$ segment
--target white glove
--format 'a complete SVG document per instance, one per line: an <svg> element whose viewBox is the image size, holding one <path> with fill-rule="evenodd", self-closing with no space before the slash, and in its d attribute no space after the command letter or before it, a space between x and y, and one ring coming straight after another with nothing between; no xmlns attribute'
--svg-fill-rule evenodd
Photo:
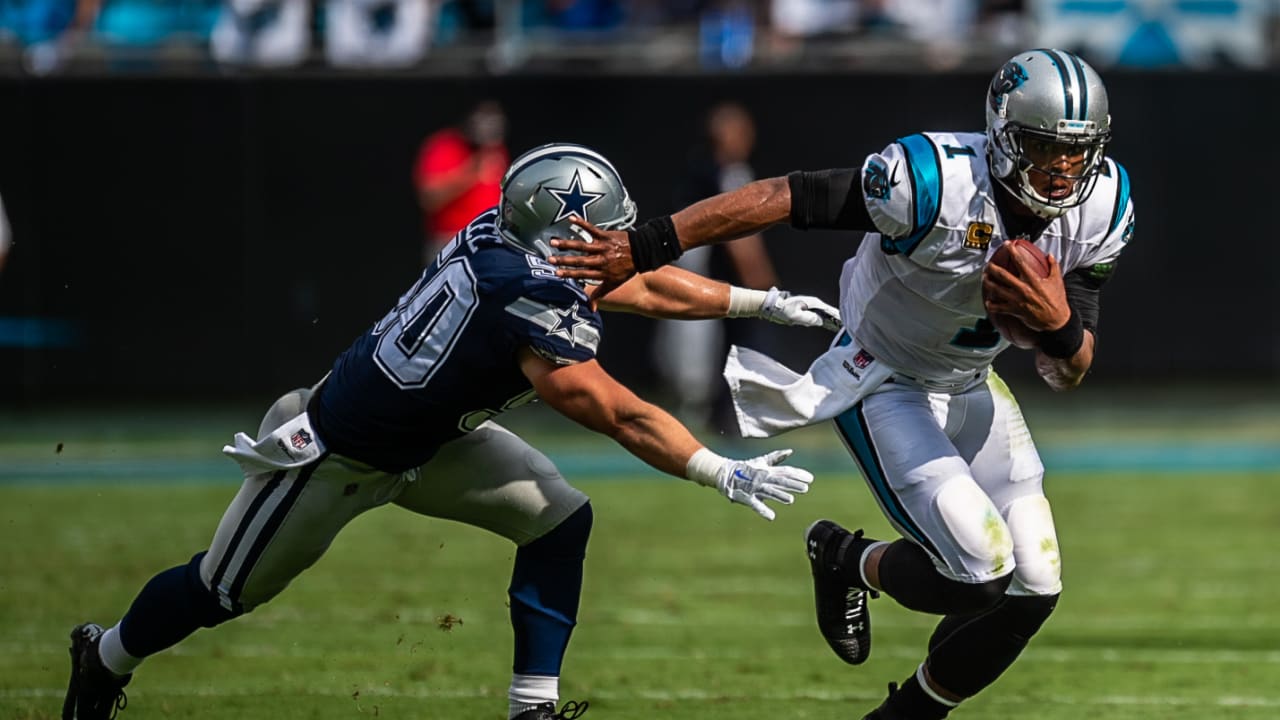
<svg viewBox="0 0 1280 720"><path fill-rule="evenodd" d="M778 464L790 456L793 451L789 449L775 451L749 460L733 460L718 455L702 447L688 461L686 473L688 478L700 484L715 487L732 502L746 505L767 520L773 520L777 514L762 501L767 499L788 505L794 503L794 495L807 493L814 476L809 472L800 468Z"/></svg>
<svg viewBox="0 0 1280 720"><path fill-rule="evenodd" d="M778 324L811 327L822 327L832 332L838 331L842 326L839 310L816 297L803 295L793 296L788 292L772 287L767 292L731 286L728 317L755 316Z"/></svg>

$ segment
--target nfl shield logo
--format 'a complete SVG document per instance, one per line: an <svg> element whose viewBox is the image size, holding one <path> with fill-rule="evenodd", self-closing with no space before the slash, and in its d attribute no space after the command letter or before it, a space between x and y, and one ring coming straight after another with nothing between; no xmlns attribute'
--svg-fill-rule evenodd
<svg viewBox="0 0 1280 720"><path fill-rule="evenodd" d="M305 429L301 429L291 435L291 442L293 447L300 450L312 443L312 437Z"/></svg>
<svg viewBox="0 0 1280 720"><path fill-rule="evenodd" d="M874 357L864 350L860 350L855 356L853 362L855 366L860 369L865 369L874 361Z"/></svg>

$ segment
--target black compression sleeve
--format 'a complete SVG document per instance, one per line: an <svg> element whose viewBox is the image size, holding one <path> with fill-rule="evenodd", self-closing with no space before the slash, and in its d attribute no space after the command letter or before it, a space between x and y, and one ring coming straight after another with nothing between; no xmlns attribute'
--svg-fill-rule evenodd
<svg viewBox="0 0 1280 720"><path fill-rule="evenodd" d="M846 168L818 171L798 171L787 175L791 194L790 224L797 229L836 229L869 232L876 230L861 196L861 170L856 168Z"/></svg>
<svg viewBox="0 0 1280 720"><path fill-rule="evenodd" d="M1106 278L1100 277L1090 268L1081 268L1067 273L1064 277L1064 283L1068 304L1080 318L1084 328L1096 333L1100 312L1100 290Z"/></svg>

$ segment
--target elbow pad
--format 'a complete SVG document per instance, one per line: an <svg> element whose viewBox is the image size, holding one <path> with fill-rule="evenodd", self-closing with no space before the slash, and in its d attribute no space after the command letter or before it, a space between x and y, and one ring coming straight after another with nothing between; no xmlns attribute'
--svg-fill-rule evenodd
<svg viewBox="0 0 1280 720"><path fill-rule="evenodd" d="M788 174L787 178L791 193L790 224L797 229L833 229L867 231L876 230L859 192L861 171L855 168L844 168L818 171L798 171Z"/></svg>
<svg viewBox="0 0 1280 720"><path fill-rule="evenodd" d="M1084 328L1096 334L1097 327L1100 314L1100 290L1105 278L1101 280L1090 275L1088 268L1075 270L1066 274L1063 279L1068 304L1079 317Z"/></svg>

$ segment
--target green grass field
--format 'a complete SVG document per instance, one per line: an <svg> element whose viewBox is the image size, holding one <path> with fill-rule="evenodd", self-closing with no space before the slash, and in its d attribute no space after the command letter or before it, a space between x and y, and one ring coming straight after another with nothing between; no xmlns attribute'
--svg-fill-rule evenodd
<svg viewBox="0 0 1280 720"><path fill-rule="evenodd" d="M887 528L860 480L834 463L821 469L813 492L770 524L704 489L651 474L628 478L573 478L593 498L596 514L580 621L566 663L561 697L590 700L589 720L681 719L856 718L881 700L887 681L904 679L919 662L933 619L900 610L885 598L873 603L874 652L864 667L846 667L829 652L815 628L801 531L815 517L826 516L882 534ZM1017 665L992 688L952 714L956 718L1263 720L1280 717L1280 565L1275 545L1280 519L1280 477L1266 467L1215 474L1193 470L1057 472L1047 482L1061 537L1067 587L1058 610ZM121 718L415 718L502 719L509 676L510 640L505 591L513 549L503 541L468 527L418 517L389 506L353 522L324 559L271 604L230 624L203 632L143 665L129 689L130 705ZM216 465L223 482L203 477L205 465L178 465L177 485L103 478L90 461L159 462L169 458L217 458L204 439L166 441L166 422L138 423L123 441L107 423L94 441L67 431L67 450L53 456L47 423L6 424L0 464L31 469L59 457L67 476L29 482L0 471L0 718L57 718L67 673L66 634L84 618L112 624L153 572L183 562L204 546L235 488L232 465ZM218 422L217 443L243 424ZM813 446L835 446L826 433Z"/></svg>

